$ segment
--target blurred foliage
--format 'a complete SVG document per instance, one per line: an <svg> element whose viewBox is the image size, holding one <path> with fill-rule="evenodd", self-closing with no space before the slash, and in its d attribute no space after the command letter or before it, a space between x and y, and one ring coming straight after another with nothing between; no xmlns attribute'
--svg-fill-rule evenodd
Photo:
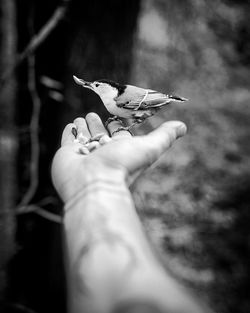
<svg viewBox="0 0 250 313"><path fill-rule="evenodd" d="M208 301L217 312L248 312L250 308L248 292L249 288L249 224L250 164L249 157L250 121L249 60L249 15L250 3L246 1L193 1L145 1L141 13L135 48L134 66L132 78L134 83L153 88L176 92L190 99L188 104L172 106L140 128L138 133L151 130L165 120L180 119L188 124L188 135L163 156L156 166L137 182L134 193L138 209L153 241L159 248L166 266L180 279ZM151 36L157 37L151 41Z"/></svg>
<svg viewBox="0 0 250 313"><path fill-rule="evenodd" d="M183 120L188 126L188 135L179 141L150 169L137 181L132 190L135 201L148 233L157 248L166 267L185 284L194 290L197 295L207 300L213 308L222 313L236 312L245 313L250 311L249 288L250 275L249 271L250 241L249 229L250 159L250 99L249 80L250 74L249 23L250 1L222 0L180 0L110 1L92 0L91 2L72 0L66 18L48 38L37 52L37 84L42 103L40 122L40 141L41 149L40 182L34 201L38 201L48 196L56 197L50 182L49 168L52 157L59 143L61 131L64 125L78 115L83 115L92 110L104 117L108 116L100 101L94 94L75 85L71 78L73 73L87 79L106 78L168 92L174 92L190 99L188 103L169 106L134 131L139 134L148 132L166 120L175 119ZM39 312L53 312L59 303L61 310L66 309L62 300L62 258L59 227L30 214L18 219L17 241L20 248L10 267L10 285L8 295L9 301L23 303ZM48 2L27 0L17 3L19 38L18 43L20 52L28 42L26 20L31 2L35 4L36 31L41 28L58 4L57 0ZM24 131L30 118L31 105L27 88L27 73L24 64L19 69L19 94L17 124ZM29 140L25 131L20 133L19 175L20 197L28 185ZM57 199L45 206L48 210L56 213L60 212L60 205ZM55 89L59 81L60 95Z"/></svg>

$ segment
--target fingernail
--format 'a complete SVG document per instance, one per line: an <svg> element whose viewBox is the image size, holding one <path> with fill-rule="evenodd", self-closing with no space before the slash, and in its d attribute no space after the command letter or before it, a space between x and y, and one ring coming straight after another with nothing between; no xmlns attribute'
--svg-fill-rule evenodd
<svg viewBox="0 0 250 313"><path fill-rule="evenodd" d="M183 124L178 125L177 128L177 139L185 135L187 131L187 129L186 125L182 123Z"/></svg>

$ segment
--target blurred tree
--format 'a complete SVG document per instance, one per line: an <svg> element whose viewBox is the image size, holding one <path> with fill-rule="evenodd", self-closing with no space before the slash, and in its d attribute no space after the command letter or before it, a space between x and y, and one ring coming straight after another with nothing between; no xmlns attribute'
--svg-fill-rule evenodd
<svg viewBox="0 0 250 313"><path fill-rule="evenodd" d="M76 0L73 4L70 14L72 22L67 32L68 35L65 50L65 73L66 101L70 110L74 109L74 114L85 114L93 110L102 116L107 116L107 113L98 97L87 90L81 89L72 82L72 73L88 80L106 78L125 83L128 82L133 62L133 47L140 5L140 0L117 1L115 0L105 1L95 0L87 2ZM69 119L67 113L67 121Z"/></svg>
<svg viewBox="0 0 250 313"><path fill-rule="evenodd" d="M39 96L42 104L39 119L39 139L40 151L39 174L39 184L32 198L32 203L44 203L46 210L60 214L61 204L57 199L51 183L50 172L50 166L53 155L59 144L62 127L76 116L84 115L93 110L102 115L105 114L103 106L96 97L80 88L73 83L72 75L76 74L90 80L105 77L126 82L129 78L133 54L133 39L136 28L140 5L140 0L118 1L92 1L72 0L65 18L42 44L36 52L35 80ZM17 242L20 248L10 265L9 277L8 300L14 313L19 307L12 304L22 304L39 312L66 311L65 299L61 229L60 224L54 224L38 217L34 214L26 214L18 217L17 234ZM21 190L19 198L25 193L29 185L30 155L30 140L27 126L30 122L30 118L32 114L32 104L28 82L27 62L25 62L19 67L18 74L19 81L18 96L18 111L17 122L19 127L25 131L20 134L20 145L18 163L19 184ZM61 2L54 0L50 2L28 0L17 3L18 46L21 52L30 40L28 23L31 7L33 7L35 33L38 32ZM55 97L55 90L59 85L60 93L65 92L65 96Z"/></svg>
<svg viewBox="0 0 250 313"><path fill-rule="evenodd" d="M15 222L14 209L16 201L17 183L16 160L17 144L17 136L15 124L16 87L16 77L13 75L6 85L0 90L0 169L1 173L0 178L0 257L0 297L2 296L3 288L5 285L5 273L7 263L13 255L15 248L14 238L15 236ZM16 6L14 0L2 0L0 3L0 62L1 73L5 72L8 68L12 66L16 57L17 40L16 19Z"/></svg>
<svg viewBox="0 0 250 313"><path fill-rule="evenodd" d="M32 203L42 203L47 210L59 214L61 207L50 181L50 166L53 155L59 144L61 131L64 125L80 115L95 111L105 118L107 113L98 97L93 93L74 84L71 76L75 74L88 80L107 78L162 90L179 92L190 99L188 106L172 107L143 125L142 132L146 132L147 125L153 127L167 119L183 119L188 125L190 131L183 144L176 147L158 165L138 186L139 192L147 201L141 205L142 211L152 210L147 223L155 224L156 242L165 241L166 260L171 258L169 238L173 238L173 257L177 272L185 274L193 285L198 281L197 290L213 299L214 288L209 289L215 268L216 275L222 274L219 282L215 279L217 298L214 302L221 312L239 311L241 302L248 309L249 298L246 294L247 265L241 266L249 255L249 245L242 243L247 232L247 219L243 226L228 227L228 231L218 232L220 248L215 245L217 230L214 238L207 235L205 223L214 226L227 219L225 212L219 214L217 206L235 206L239 218L246 219L248 198L240 204L241 193L229 202L231 190L241 189L234 174L241 172L245 175L249 169L249 99L249 39L250 31L249 16L250 2L242 0L179 0L127 0L93 1L71 0L66 16L36 52L35 81L42 104L39 121L39 142L40 146L39 185L32 199ZM11 264L8 298L10 302L25 304L41 313L65 310L62 254L60 226L33 214L18 216L17 237L18 251ZM10 209L15 207L18 181L18 198L22 197L29 184L30 152L30 141L28 128L32 111L32 103L28 86L27 63L23 62L18 71L18 87L14 75L1 93L0 122L0 191L1 209L0 244L1 266L7 262L13 251L14 218ZM0 61L2 70L13 63L18 43L18 51L23 51L30 39L27 20L33 5L35 34L39 31L62 1L25 0L19 1L1 0ZM216 213L212 214L209 203L219 192L216 184L217 180L226 186L230 180L236 180L236 184L224 195L225 201L214 205ZM242 269L239 275L233 276L240 282L230 287L230 270L239 249L246 253L246 257L238 257L236 264ZM176 260L178 255L186 263L191 262L190 268L181 271ZM14 115L19 129L18 164L15 168L17 143ZM198 231L204 234L198 242L192 236ZM204 272L194 270L195 263L201 264ZM224 303L225 289L232 301ZM229 270L222 270L226 258ZM236 287L240 289L242 296L238 297ZM241 183L249 185L249 178ZM0 276L0 286L4 282ZM18 180L14 174L18 171ZM18 95L16 102L16 88ZM226 237L231 234L230 240Z"/></svg>

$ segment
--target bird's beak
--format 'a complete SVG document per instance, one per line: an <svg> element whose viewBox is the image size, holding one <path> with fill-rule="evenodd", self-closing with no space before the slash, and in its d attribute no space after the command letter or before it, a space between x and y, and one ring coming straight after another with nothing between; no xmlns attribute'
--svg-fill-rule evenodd
<svg viewBox="0 0 250 313"><path fill-rule="evenodd" d="M92 89L92 83L90 82L84 81L84 80L77 77L73 75L73 78L76 83L77 84L82 86L83 87L87 88Z"/></svg>

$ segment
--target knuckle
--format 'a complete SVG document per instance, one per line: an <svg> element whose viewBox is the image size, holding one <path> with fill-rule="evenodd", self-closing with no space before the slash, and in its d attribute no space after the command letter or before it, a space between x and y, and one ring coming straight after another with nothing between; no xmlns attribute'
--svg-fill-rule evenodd
<svg viewBox="0 0 250 313"><path fill-rule="evenodd" d="M177 135L175 130L170 128L168 131L168 138L167 136L169 145L170 147L174 142L176 139Z"/></svg>
<svg viewBox="0 0 250 313"><path fill-rule="evenodd" d="M146 163L150 165L151 164L155 161L157 152L156 151L155 143L151 141L146 140L144 137L140 137L138 141L135 143L137 143L137 147L140 152L144 155L144 159L146 160Z"/></svg>
<svg viewBox="0 0 250 313"><path fill-rule="evenodd" d="M151 149L150 149L146 151L145 154L146 163L149 165L153 164L156 160L158 156L158 154L155 150Z"/></svg>

